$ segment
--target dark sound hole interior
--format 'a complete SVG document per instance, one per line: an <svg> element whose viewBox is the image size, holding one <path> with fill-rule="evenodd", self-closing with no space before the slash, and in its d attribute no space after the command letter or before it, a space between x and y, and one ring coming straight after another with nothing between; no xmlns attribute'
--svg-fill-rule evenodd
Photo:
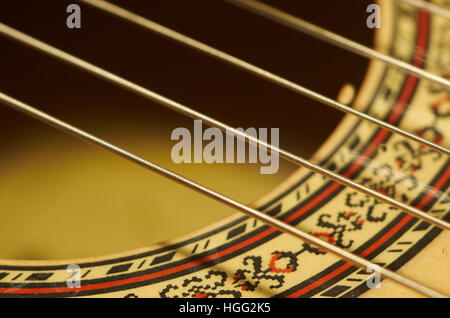
<svg viewBox="0 0 450 318"><path fill-rule="evenodd" d="M0 185L5 221L0 227L0 242L15 241L15 246L1 248L0 258L58 258L99 255L140 247L186 233L234 212L229 209L159 178L111 155L74 140L53 129L2 106L0 110L0 175L6 176ZM280 147L309 158L333 131L343 117L342 113L172 41L84 5L82 9L82 29L70 31L65 25L67 1L0 2L0 20L6 24L174 100L236 127L280 128ZM285 162L276 176L260 176L256 167L224 165L220 167L178 166L170 162L170 132L177 127L192 127L191 120L66 64L5 38L0 38L2 51L0 85L3 92L143 156L195 179L244 202L251 202L272 189L297 168ZM368 65L368 60L355 55L220 1L162 1L110 1L150 19L332 98L336 98L344 83L352 83L358 91ZM325 1L278 1L264 2L369 46L373 46L373 32L365 26L366 8L370 1ZM77 234L61 243L60 236L69 230ZM169 200L183 206L181 220L177 213ZM160 179L165 194L158 194ZM183 218L193 221L186 225ZM248 172L237 172L249 168Z"/></svg>

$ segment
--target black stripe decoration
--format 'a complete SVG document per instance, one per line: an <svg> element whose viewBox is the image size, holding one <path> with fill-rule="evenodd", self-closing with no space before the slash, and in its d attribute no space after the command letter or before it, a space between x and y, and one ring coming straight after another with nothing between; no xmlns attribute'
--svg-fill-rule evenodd
<svg viewBox="0 0 450 318"><path fill-rule="evenodd" d="M335 171L337 167L336 163L333 162L328 166L328 170Z"/></svg>
<svg viewBox="0 0 450 318"><path fill-rule="evenodd" d="M173 252L163 255L156 257L155 257L150 265L154 265L158 264L172 260L172 259L176 253L176 251L173 251Z"/></svg>
<svg viewBox="0 0 450 318"><path fill-rule="evenodd" d="M106 274L114 274L124 272L129 270L133 263L125 263L127 264L122 264L111 267Z"/></svg>
<svg viewBox="0 0 450 318"><path fill-rule="evenodd" d="M91 272L90 268L86 273L83 274L82 278L84 278Z"/></svg>
<svg viewBox="0 0 450 318"><path fill-rule="evenodd" d="M147 260L144 260L139 264L138 269L139 269L143 266L146 261Z"/></svg>
<svg viewBox="0 0 450 318"><path fill-rule="evenodd" d="M1 280L6 277L9 273L5 272L1 272L3 273L0 273L0 280Z"/></svg>
<svg viewBox="0 0 450 318"><path fill-rule="evenodd" d="M413 229L413 231L423 231L428 229L430 225L430 224L424 221L422 221L418 226Z"/></svg>
<svg viewBox="0 0 450 318"><path fill-rule="evenodd" d="M275 216L279 213L280 213L282 209L282 205L281 203L279 204L270 210L265 213L269 215L271 216Z"/></svg>
<svg viewBox="0 0 450 318"><path fill-rule="evenodd" d="M390 249L392 250L388 250L387 252L392 253L400 253L404 251L401 249Z"/></svg>
<svg viewBox="0 0 450 318"><path fill-rule="evenodd" d="M227 240L228 240L241 234L245 232L246 228L246 224L244 224L240 226L229 231L227 235Z"/></svg>
<svg viewBox="0 0 450 318"><path fill-rule="evenodd" d="M336 285L338 286L335 286L329 290L321 294L321 296L332 297L336 297L338 296L347 290L351 288L350 286L340 285Z"/></svg>
<svg viewBox="0 0 450 318"><path fill-rule="evenodd" d="M350 144L348 147L351 149L349 150L355 150L355 149L360 143L360 138L357 136L355 136L355 138Z"/></svg>
<svg viewBox="0 0 450 318"><path fill-rule="evenodd" d="M25 279L28 281L44 281L51 277L54 274L52 273L34 273L32 274Z"/></svg>

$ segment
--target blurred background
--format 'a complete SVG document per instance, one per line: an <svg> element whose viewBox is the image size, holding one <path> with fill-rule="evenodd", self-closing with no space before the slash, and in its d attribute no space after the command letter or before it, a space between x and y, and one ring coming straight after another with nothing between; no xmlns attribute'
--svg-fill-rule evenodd
<svg viewBox="0 0 450 318"><path fill-rule="evenodd" d="M231 209L151 173L109 153L91 146L0 105L0 259L55 259L102 255L140 247L176 237L200 228L235 212ZM75 1L56 0L25 1L0 1L0 21L8 25L137 83L156 92L227 123L233 127L280 128L280 147L305 157L311 156L333 131L343 116L340 112L289 91L179 44ZM261 176L258 165L238 164L173 164L169 153L175 142L170 140L171 131L178 127L193 128L192 121L165 108L3 37L0 37L0 87L1 91L148 159L245 203L251 203L273 189L295 171L296 167L281 160L278 174ZM247 12L221 1L201 0L124 0L112 2L150 19L335 99L345 82L358 89L368 65L367 60ZM366 27L366 7L372 1L305 1L273 0L264 2L369 46L373 45L373 31ZM73 2L81 5L82 29L68 29L66 7Z"/></svg>

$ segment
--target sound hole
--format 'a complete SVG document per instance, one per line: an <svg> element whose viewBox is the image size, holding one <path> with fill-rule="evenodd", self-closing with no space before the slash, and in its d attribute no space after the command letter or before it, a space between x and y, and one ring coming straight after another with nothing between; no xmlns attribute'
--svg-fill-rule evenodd
<svg viewBox="0 0 450 318"><path fill-rule="evenodd" d="M179 236L216 221L235 212L230 209L143 170L100 150L93 148L8 109L0 106L0 176L0 192L3 210L0 225L0 241L11 243L0 250L0 258L25 259L49 259L91 256L128 250ZM280 128L280 146L304 157L310 157L333 131L343 116L339 112L187 48L88 7L82 7L83 21L82 30L69 30L65 25L65 9L70 1L32 1L25 6L12 2L0 4L0 20L9 25L170 98L236 127ZM3 91L86 130L211 187L243 202L252 202L287 178L297 167L280 161L280 170L276 175L261 176L258 166L246 164L224 165L175 165L170 159L171 131L177 127L192 127L191 120L34 51L2 38L1 85ZM111 1L153 20L330 97L335 98L343 85L348 82L359 88L369 61L221 2L201 1L165 1ZM373 32L365 26L365 9L370 1L360 1L351 5L336 2L326 3L299 1L267 1L267 3L372 47Z"/></svg>

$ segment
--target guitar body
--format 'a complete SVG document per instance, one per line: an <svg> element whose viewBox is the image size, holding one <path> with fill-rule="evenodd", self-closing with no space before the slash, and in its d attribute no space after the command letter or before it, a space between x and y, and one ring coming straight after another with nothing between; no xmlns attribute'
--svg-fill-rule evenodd
<svg viewBox="0 0 450 318"><path fill-rule="evenodd" d="M386 278L377 285L371 269L357 268L330 253L271 228L261 222L204 199L155 176L146 182L149 175L98 150L92 150L62 137L48 137L55 149L65 149L53 162L30 165L29 158L39 158L39 151L31 144L18 147L20 151L3 159L5 173L0 188L5 195L4 208L9 211L1 228L4 236L0 267L0 296L155 297L423 297L418 293ZM450 295L450 234L363 194L302 168L293 171L282 168L279 177L282 182L252 203L254 207L312 234L446 295ZM448 157L347 114L310 160L370 188L450 222L450 161ZM355 108L446 147L450 147L450 97L447 91L425 80L418 79L402 71L373 60L369 65L363 82L354 99L343 91L338 99L351 101ZM448 77L450 69L450 21L400 1L380 0L382 27L376 31L375 48L440 76ZM180 233L197 230L147 247L100 257L68 258L84 250L93 253L89 233L95 230L98 222L107 252L126 249L116 237L173 237L173 227ZM45 206L36 206L52 186L55 175L71 181L71 192L52 187L55 202ZM140 134L134 131L127 134L116 134L116 140L138 148L144 143L131 136ZM34 255L17 253L17 246L33 246L33 236L41 244ZM10 231L17 215L22 216L25 235ZM106 207L95 193L97 189L110 193ZM70 212L77 220L61 217L61 208L70 210L72 206L80 210ZM116 185L108 171L114 171L120 183L131 182L130 189ZM229 189L239 188L238 170L230 170L237 176L228 182ZM48 219L52 220L55 233L42 239L39 233L49 231ZM254 167L242 172L241 178L252 178L258 170ZM116 231L111 218L126 224L127 230ZM136 231L133 223L149 223L149 231ZM267 191L269 182L264 178L258 186L258 191ZM183 204L196 206L195 212L183 213ZM80 187L91 193L92 197L77 196ZM79 288L69 286L74 277L81 279ZM168 151L152 152L158 158L167 158ZM66 235L71 247L67 253L62 242ZM26 191L20 185L27 180L34 184ZM435 4L448 7L448 0L434 0ZM155 140L149 148L168 147ZM251 193L244 189L235 195L244 197ZM40 260L41 254L48 259L59 257L64 260ZM206 168L199 174L206 178L210 171ZM186 173L195 174L191 167L184 167ZM143 205L142 197L152 197Z"/></svg>

